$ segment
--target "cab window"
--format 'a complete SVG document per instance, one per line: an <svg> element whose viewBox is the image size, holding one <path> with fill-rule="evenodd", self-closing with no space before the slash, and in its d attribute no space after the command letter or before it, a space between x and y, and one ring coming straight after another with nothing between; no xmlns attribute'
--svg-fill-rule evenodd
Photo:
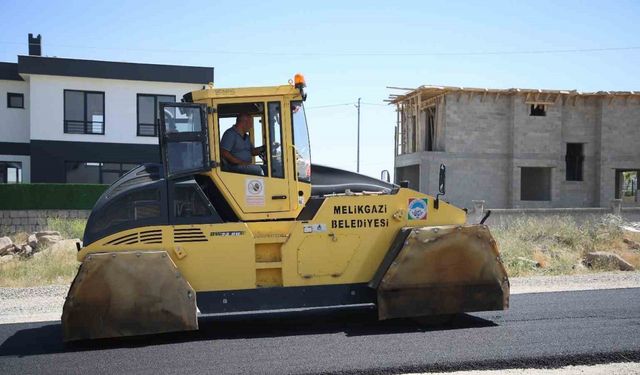
<svg viewBox="0 0 640 375"><path fill-rule="evenodd" d="M258 102L244 103L219 104L217 109L218 113L218 119L221 165L223 171L229 172L267 176L269 170L265 152L266 148L265 143L266 137L264 124L265 112L264 103ZM241 125L243 121L242 117L248 118L248 126Z"/></svg>
<svg viewBox="0 0 640 375"><path fill-rule="evenodd" d="M299 181L310 182L311 178L311 165L310 146L307 126L305 113L302 101L292 101L290 105L293 132L294 152L293 158L296 172Z"/></svg>
<svg viewBox="0 0 640 375"><path fill-rule="evenodd" d="M284 178L284 168L282 150L282 133L281 110L281 106L280 102L269 102L268 105L269 141L271 168L271 177Z"/></svg>
<svg viewBox="0 0 640 375"><path fill-rule="evenodd" d="M192 178L181 181L172 181L169 185L170 194L169 198L172 203L170 214L170 218L171 224L217 223L223 222L221 218L196 181Z"/></svg>

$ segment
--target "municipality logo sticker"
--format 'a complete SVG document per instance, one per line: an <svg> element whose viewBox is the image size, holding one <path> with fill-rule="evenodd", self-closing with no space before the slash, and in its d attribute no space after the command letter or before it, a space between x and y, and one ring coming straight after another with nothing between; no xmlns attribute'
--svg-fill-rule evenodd
<svg viewBox="0 0 640 375"><path fill-rule="evenodd" d="M413 198L409 199L408 208L408 220L426 220L427 216L428 204L428 198Z"/></svg>

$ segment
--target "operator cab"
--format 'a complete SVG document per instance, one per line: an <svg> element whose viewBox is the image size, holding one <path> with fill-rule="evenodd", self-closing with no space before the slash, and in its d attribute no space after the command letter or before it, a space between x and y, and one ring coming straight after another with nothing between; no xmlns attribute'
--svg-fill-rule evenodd
<svg viewBox="0 0 640 375"><path fill-rule="evenodd" d="M296 74L296 81L284 86L226 89L207 88L187 94L182 103L161 103L160 142L166 179L177 180L194 176L209 199L225 221L243 221L271 219L295 219L311 195L311 165L308 133L303 101L306 96L304 78ZM242 159L234 154L233 144L242 144ZM250 117L249 126L243 121L242 126L237 126L240 115ZM247 139L250 144L251 156L247 154ZM233 162L240 160L248 166ZM230 153L235 158L227 158Z"/></svg>

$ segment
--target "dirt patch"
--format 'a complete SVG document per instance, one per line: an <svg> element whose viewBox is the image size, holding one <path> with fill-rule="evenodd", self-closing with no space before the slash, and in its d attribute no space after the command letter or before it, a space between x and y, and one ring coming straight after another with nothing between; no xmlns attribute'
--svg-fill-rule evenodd
<svg viewBox="0 0 640 375"><path fill-rule="evenodd" d="M579 224L571 216L552 216L543 218L533 217L523 217L515 220L506 226L490 228L498 244L507 272L511 277L528 276L569 275L587 273L591 271L612 271L618 269L615 262L590 262L585 260L589 253L606 253L624 260L631 268L640 269L640 230L636 230L636 223L624 223L620 217L609 215L598 220Z"/></svg>

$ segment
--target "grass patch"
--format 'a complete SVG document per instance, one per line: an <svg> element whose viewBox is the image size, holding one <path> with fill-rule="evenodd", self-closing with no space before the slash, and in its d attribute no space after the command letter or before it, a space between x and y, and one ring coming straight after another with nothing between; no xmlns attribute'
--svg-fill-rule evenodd
<svg viewBox="0 0 640 375"><path fill-rule="evenodd" d="M37 253L32 257L25 259L21 259L15 256L11 261L0 263L0 287L25 287L58 284L70 284L78 269L79 263L76 259L77 252L74 241L70 240L65 240L54 245Z"/></svg>
<svg viewBox="0 0 640 375"><path fill-rule="evenodd" d="M49 230L58 231L64 238L75 239L82 239L87 220L85 219L73 219L55 218L51 218L47 220L47 226Z"/></svg>
<svg viewBox="0 0 640 375"><path fill-rule="evenodd" d="M573 218L566 216L556 216L541 218L523 216L502 227L492 228L492 232L497 242L509 276L549 275L570 274L586 272L580 265L580 261L587 252L600 251L612 252L618 254L637 268L640 268L640 252L630 249L624 241L625 233L619 226L623 223L619 217L608 215L599 220L591 221L578 225Z"/></svg>

